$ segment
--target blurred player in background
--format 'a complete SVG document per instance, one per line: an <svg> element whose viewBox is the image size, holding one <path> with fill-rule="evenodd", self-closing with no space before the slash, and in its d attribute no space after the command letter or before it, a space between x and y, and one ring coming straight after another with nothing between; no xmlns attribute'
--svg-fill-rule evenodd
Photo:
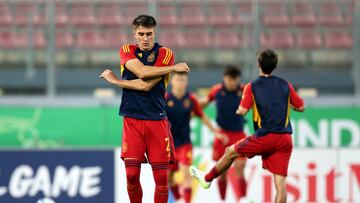
<svg viewBox="0 0 360 203"><path fill-rule="evenodd" d="M242 96L243 87L240 83L241 72L236 66L230 65L224 68L225 69L222 83L213 86L210 91L206 100L202 102L202 106L206 107L210 102L215 101L216 109L216 121L221 130L223 136L215 138L213 146L213 154L212 156L213 160L218 161L225 152L226 147L233 145L237 141L247 137L243 131L245 121L243 117L238 115L235 113ZM244 170L246 163L246 158L240 157L235 160L234 167L236 173L237 179L238 190L241 198L246 196L246 182L244 176ZM225 201L227 185L227 175L225 171L217 181L221 199Z"/></svg>
<svg viewBox="0 0 360 203"><path fill-rule="evenodd" d="M241 156L246 156L250 158L256 155L262 155L263 167L273 173L276 192L275 203L285 203L287 198L286 183L286 178L288 169L288 165L293 147L291 135L292 131L290 120L290 110L291 106L295 111L304 111L304 105L303 100L299 97L290 83L276 76L272 75L273 70L276 68L278 60L277 54L272 50L267 49L258 53L257 57L259 70L259 76L245 86L242 100L236 113L240 115L244 115L248 112L250 108L253 108L253 118L255 134L239 141L227 148L225 153L211 170L206 175L192 165L190 168L191 175L198 179L204 188L210 187L212 180L224 173L232 164L234 160Z"/></svg>
<svg viewBox="0 0 360 203"><path fill-rule="evenodd" d="M183 198L186 203L191 203L191 184L192 180L188 168L192 162L192 146L190 136L190 121L192 114L200 118L205 125L217 136L221 136L217 129L213 126L208 118L204 114L200 105L195 96L187 90L188 80L188 75L185 73L174 73L171 80L171 90L166 94L167 110L166 110L168 118L171 124L171 130L174 140L176 159L176 164L170 166L169 182L171 190L176 200L180 199L181 196L179 191L179 187L174 180L174 175L177 170L180 170L184 176L184 184L179 186L183 188Z"/></svg>
<svg viewBox="0 0 360 203"><path fill-rule="evenodd" d="M157 43L154 43L156 22L153 17L146 15L141 15L134 19L133 24L134 35L137 43L136 45L124 45L120 50L121 72L122 80L118 79L110 70L106 70L100 75L110 83L124 88L120 108L120 115L124 116L123 123L123 132L121 152L121 157L125 162L127 182L127 189L129 197L131 203L138 203L142 202L142 188L139 180L140 176L141 162L149 162L152 167L155 185L154 203L167 203L168 199L168 166L169 162L174 161L173 147L173 143L168 121L166 118L166 109L165 94L166 88L171 72L189 72L188 66L184 63L173 65L174 61L174 53L169 49L161 46Z"/></svg>

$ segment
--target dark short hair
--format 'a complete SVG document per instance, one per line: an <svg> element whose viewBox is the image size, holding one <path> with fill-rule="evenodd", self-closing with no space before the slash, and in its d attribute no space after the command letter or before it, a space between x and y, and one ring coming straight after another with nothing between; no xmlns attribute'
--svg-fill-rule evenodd
<svg viewBox="0 0 360 203"><path fill-rule="evenodd" d="M276 52L270 49L266 49L257 53L257 60L261 69L263 73L267 74L271 74L273 71L277 66L278 60L278 56Z"/></svg>
<svg viewBox="0 0 360 203"><path fill-rule="evenodd" d="M239 68L237 66L233 65L227 65L225 68L224 72L224 76L228 76L232 78L236 78L241 76L241 72Z"/></svg>
<svg viewBox="0 0 360 203"><path fill-rule="evenodd" d="M141 26L147 28L152 28L156 27L157 24L155 18L149 15L145 14L142 14L138 16L133 20L133 28L136 29Z"/></svg>

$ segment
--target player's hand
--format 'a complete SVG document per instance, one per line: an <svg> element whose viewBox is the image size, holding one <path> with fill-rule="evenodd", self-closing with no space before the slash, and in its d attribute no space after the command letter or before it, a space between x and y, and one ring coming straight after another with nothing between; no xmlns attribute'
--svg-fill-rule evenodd
<svg viewBox="0 0 360 203"><path fill-rule="evenodd" d="M241 116L246 114L248 111L249 110L241 106L240 105L236 111L237 116L238 115L242 115Z"/></svg>
<svg viewBox="0 0 360 203"><path fill-rule="evenodd" d="M216 131L215 136L222 141L223 145L227 145L228 141L229 143L229 138L225 135L219 132L217 132Z"/></svg>
<svg viewBox="0 0 360 203"><path fill-rule="evenodd" d="M107 69L104 71L102 71L104 72L100 74L100 78L102 78L109 82L110 83L112 83L117 80L117 77L116 76L111 70Z"/></svg>
<svg viewBox="0 0 360 203"><path fill-rule="evenodd" d="M236 114L241 115L240 105L238 109L237 107Z"/></svg>
<svg viewBox="0 0 360 203"><path fill-rule="evenodd" d="M179 64L175 64L174 67L174 71L177 72L186 72L188 74L190 73L190 69L188 65L185 63L177 63Z"/></svg>

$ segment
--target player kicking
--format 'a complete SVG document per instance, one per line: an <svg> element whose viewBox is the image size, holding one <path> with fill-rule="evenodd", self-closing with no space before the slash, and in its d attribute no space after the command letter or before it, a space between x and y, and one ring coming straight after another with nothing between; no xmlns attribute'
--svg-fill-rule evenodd
<svg viewBox="0 0 360 203"><path fill-rule="evenodd" d="M225 152L226 147L233 145L237 141L246 137L245 133L243 132L244 122L243 117L236 114L235 112L241 99L243 87L240 83L241 72L236 66L230 65L225 68L223 79L223 82L212 87L206 100L202 102L202 106L207 106L210 102L215 101L216 109L216 120L221 129L221 133L226 136L214 138L213 151L212 157L214 161L218 161ZM244 198L246 195L246 182L244 176L244 170L246 162L246 158L240 157L234 161L234 166L237 182L239 198ZM227 173L223 172L217 181L221 199L225 201L227 185Z"/></svg>
<svg viewBox="0 0 360 203"><path fill-rule="evenodd" d="M209 120L204 114L198 101L194 95L187 91L188 77L186 73L174 73L171 80L171 91L166 94L167 110L166 110L168 118L171 124L171 132L174 139L176 159L176 164L170 165L170 171L169 178L170 188L176 200L180 199L181 196L179 191L179 187L174 180L174 173L180 169L184 176L183 189L183 198L186 203L191 203L191 184L192 180L188 168L192 162L192 146L190 136L190 121L192 114L193 114L200 118L205 125L217 136L221 136L217 129L213 126Z"/></svg>
<svg viewBox="0 0 360 203"><path fill-rule="evenodd" d="M303 101L296 93L292 85L288 82L271 74L277 65L278 59L277 54L272 50L268 49L258 53L257 58L259 70L259 77L246 85L242 99L236 113L240 115L244 115L248 112L250 108L253 108L253 118L255 134L245 139L240 140L233 145L227 148L225 153L211 170L205 174L192 165L190 168L191 175L198 179L204 188L208 188L213 180L226 171L237 157L244 156L250 158L256 155L262 155L263 167L273 173L276 191L275 202L280 203L286 202L287 197L286 186L285 186L289 160L290 158L293 146L291 137L292 131L290 120L290 109L291 107L296 111L304 112L304 105Z"/></svg>
<svg viewBox="0 0 360 203"><path fill-rule="evenodd" d="M121 157L125 163L128 195L131 203L142 203L142 189L139 178L140 174L141 163L147 161L151 164L155 183L154 203L167 203L168 199L168 166L169 162L174 161L174 154L173 143L168 121L166 117L166 109L165 94L166 88L171 72L189 72L188 66L184 63L173 65L174 61L174 53L169 49L161 46L157 43L154 43L156 22L153 17L146 15L141 15L133 20L133 30L137 45L124 45L120 50L121 72L122 80L118 79L110 70L106 70L100 75L110 83L118 86L124 88L120 108L120 115L124 116L123 123L123 132L121 152Z"/></svg>

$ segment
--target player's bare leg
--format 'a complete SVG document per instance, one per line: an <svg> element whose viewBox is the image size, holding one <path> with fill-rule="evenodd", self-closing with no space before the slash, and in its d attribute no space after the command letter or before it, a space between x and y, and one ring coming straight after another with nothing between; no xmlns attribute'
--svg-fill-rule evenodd
<svg viewBox="0 0 360 203"><path fill-rule="evenodd" d="M224 154L216 164L213 168L214 169L217 171L217 175L215 177L211 177L211 175L207 174L205 178L208 180L206 181L212 181L212 180L228 170L234 161L239 155L235 150L234 147L234 145L229 146L231 147L227 147Z"/></svg>
<svg viewBox="0 0 360 203"><path fill-rule="evenodd" d="M274 182L276 190L275 203L286 203L287 196L286 185L286 177L285 177L281 175L274 174Z"/></svg>
<svg viewBox="0 0 360 203"><path fill-rule="evenodd" d="M229 168L237 157L239 157L239 154L235 151L234 146L235 145L232 145L226 149L224 154L216 164L207 174L203 174L203 172L202 172L194 166L190 166L190 171L191 175L198 179L203 187L205 188L209 188L212 181L223 173L227 170L229 169Z"/></svg>
<svg viewBox="0 0 360 203"><path fill-rule="evenodd" d="M184 176L184 180L183 187L184 187L183 194L183 198L184 196L185 203L189 203L191 202L192 188L191 190L192 179L190 173L188 169L188 165L186 165L180 164L180 169Z"/></svg>
<svg viewBox="0 0 360 203"><path fill-rule="evenodd" d="M238 158L240 159L236 159L234 163L234 166L236 174L239 187L240 194L240 198L244 197L246 196L247 186L244 175L244 171L246 164L246 159Z"/></svg>
<svg viewBox="0 0 360 203"><path fill-rule="evenodd" d="M173 170L169 170L169 175L168 180L169 178L169 183L170 189L173 195L176 200L180 199L180 194L179 190L178 185L175 181L175 177L174 179L175 173L177 171Z"/></svg>

